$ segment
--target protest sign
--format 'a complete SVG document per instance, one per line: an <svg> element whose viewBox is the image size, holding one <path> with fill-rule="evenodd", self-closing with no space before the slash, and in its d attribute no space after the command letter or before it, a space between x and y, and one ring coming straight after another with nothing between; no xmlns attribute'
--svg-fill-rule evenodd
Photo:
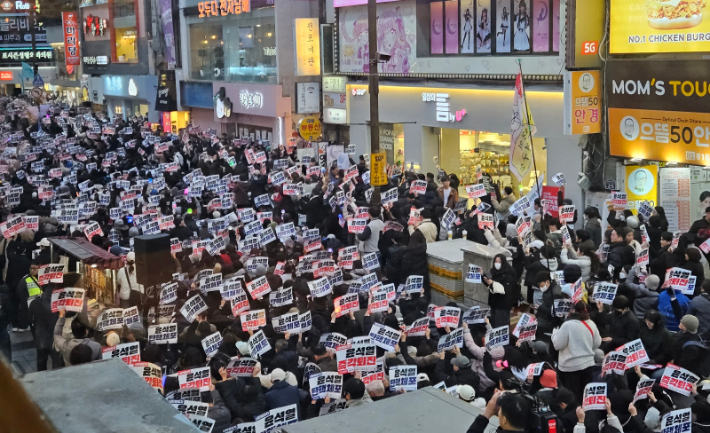
<svg viewBox="0 0 710 433"><path fill-rule="evenodd" d="M85 291L86 290L78 288L64 288L64 289L53 290L51 297L51 312L55 313L61 310L72 312L79 312L83 311Z"/></svg>
<svg viewBox="0 0 710 433"><path fill-rule="evenodd" d="M246 288L253 300L260 299L271 291L268 281L265 276L261 276L247 283Z"/></svg>
<svg viewBox="0 0 710 433"><path fill-rule="evenodd" d="M189 370L179 371L178 373L179 389L200 389L200 391L208 391L211 383L210 367L201 367L199 368L194 368Z"/></svg>
<svg viewBox="0 0 710 433"><path fill-rule="evenodd" d="M463 340L464 328L458 328L453 330L448 334L441 336L437 344L437 352L443 352L448 350L452 350L455 346L461 348L463 345Z"/></svg>
<svg viewBox="0 0 710 433"><path fill-rule="evenodd" d="M660 386L669 390L677 392L685 396L689 396L693 385L698 383L700 379L699 377L687 370L676 365L668 363L666 367L660 382Z"/></svg>
<svg viewBox="0 0 710 433"><path fill-rule="evenodd" d="M574 220L575 206L573 205L563 205L565 206L560 206L558 210L559 214L559 218L561 222L571 222Z"/></svg>
<svg viewBox="0 0 710 433"><path fill-rule="evenodd" d="M622 353L626 356L626 367L630 369L638 365L644 364L649 361L649 358L641 340L642 339L636 339L622 346L615 349L615 351Z"/></svg>
<svg viewBox="0 0 710 433"><path fill-rule="evenodd" d="M590 383L585 386L583 397L583 402L582 406L584 411L595 410L606 410L607 384L595 382L596 383Z"/></svg>
<svg viewBox="0 0 710 433"><path fill-rule="evenodd" d="M242 325L242 330L246 332L249 331L254 331L266 325L266 314L264 308L259 310L254 310L241 313L239 317Z"/></svg>
<svg viewBox="0 0 710 433"><path fill-rule="evenodd" d="M141 377L150 385L155 389L163 391L162 370L160 367L154 364L146 362L135 362L132 367L134 372L135 372Z"/></svg>
<svg viewBox="0 0 710 433"><path fill-rule="evenodd" d="M248 343L250 351L252 358L256 358L272 349L263 331L259 329L259 331L255 333L249 338Z"/></svg>
<svg viewBox="0 0 710 433"><path fill-rule="evenodd" d="M149 326L148 331L148 344L176 344L178 335L177 328L178 330L177 323L172 323L170 324Z"/></svg>
<svg viewBox="0 0 710 433"><path fill-rule="evenodd" d="M604 358L602 370L602 375L605 376L611 373L614 373L622 376L627 368L626 363L626 356L622 353L614 351L610 351Z"/></svg>
<svg viewBox="0 0 710 433"><path fill-rule="evenodd" d="M605 282L597 282L594 287L594 292L592 298L592 302L600 302L604 304L611 305L616 295L618 289L618 285L609 282Z"/></svg>
<svg viewBox="0 0 710 433"><path fill-rule="evenodd" d="M199 314L207 310L208 307L200 295L196 295L186 301L180 311L183 316L189 322L193 322Z"/></svg>
<svg viewBox="0 0 710 433"><path fill-rule="evenodd" d="M359 298L358 294L346 294L333 300L334 308L335 314L336 312L336 317L340 317L349 313L359 310Z"/></svg>
<svg viewBox="0 0 710 433"><path fill-rule="evenodd" d="M490 313L491 308L480 308L479 306L475 306L470 309L464 313L462 320L468 324L478 324L485 323L486 318Z"/></svg>
<svg viewBox="0 0 710 433"><path fill-rule="evenodd" d="M128 365L131 366L140 361L140 350L138 341L137 342L120 344L114 346L102 348L102 359L106 360L107 359L119 358Z"/></svg>
<svg viewBox="0 0 710 433"><path fill-rule="evenodd" d="M408 391L417 391L417 383L416 379L417 375L417 366L405 365L393 366L389 368L390 391L397 392L401 390Z"/></svg>
<svg viewBox="0 0 710 433"><path fill-rule="evenodd" d="M485 190L485 185L481 184L474 184L472 185L467 185L466 188L467 195L469 199L475 199L487 195L486 188Z"/></svg>
<svg viewBox="0 0 710 433"><path fill-rule="evenodd" d="M336 348L336 355L338 371L341 374L351 373L356 370L365 370L370 369L376 366L377 355L375 346L370 343L360 343L356 344L347 344Z"/></svg>
<svg viewBox="0 0 710 433"><path fill-rule="evenodd" d="M471 283L482 283L482 268L474 264L470 263L466 274L465 281Z"/></svg>
<svg viewBox="0 0 710 433"><path fill-rule="evenodd" d="M40 268L38 278L38 282L40 286L45 285L51 282L54 283L63 283L63 275L64 265L60 264L49 264Z"/></svg>
<svg viewBox="0 0 710 433"><path fill-rule="evenodd" d="M671 411L664 415L661 420L661 433L685 433L693 431L692 422L692 408L686 408Z"/></svg>
<svg viewBox="0 0 710 433"><path fill-rule="evenodd" d="M449 327L454 328L458 327L461 310L455 307L438 307L434 309L434 315L435 323L437 328L442 328Z"/></svg>
<svg viewBox="0 0 710 433"><path fill-rule="evenodd" d="M509 327L508 325L496 328L487 331L485 336L486 348L489 351L495 347L504 346L509 344Z"/></svg>
<svg viewBox="0 0 710 433"><path fill-rule="evenodd" d="M307 283L311 293L312 297L322 297L327 295L332 292L332 288L327 277L322 277L314 281L310 281Z"/></svg>
<svg viewBox="0 0 710 433"><path fill-rule="evenodd" d="M369 333L369 335L375 345L382 348L386 351L390 352L394 352L394 347L398 342L401 335L401 331L393 329L379 323L374 323Z"/></svg>
<svg viewBox="0 0 710 433"><path fill-rule="evenodd" d="M412 337L421 336L425 336L427 331L429 327L429 317L424 317L414 321L405 331L406 335Z"/></svg>
<svg viewBox="0 0 710 433"><path fill-rule="evenodd" d="M298 421L297 414L297 404L291 405L273 409L255 417L255 427L254 431L249 433L268 433L281 426L285 425L292 424ZM233 432L228 432L225 429L225 433L235 433Z"/></svg>
<svg viewBox="0 0 710 433"><path fill-rule="evenodd" d="M347 344L347 338L341 334L337 333L325 333L320 336L319 343L324 345L325 347L334 351L340 346Z"/></svg>
<svg viewBox="0 0 710 433"><path fill-rule="evenodd" d="M97 321L97 331L104 331L114 329L119 329L123 327L123 309L119 308L114 308L105 310L98 316Z"/></svg>
<svg viewBox="0 0 710 433"><path fill-rule="evenodd" d="M292 312L292 313L288 313L272 318L272 326L274 330L279 333L296 333L300 332L299 312Z"/></svg>
<svg viewBox="0 0 710 433"><path fill-rule="evenodd" d="M649 392L651 392L652 388L655 383L655 379L641 379L637 384L635 394L633 400L633 402L643 399L647 398Z"/></svg>
<svg viewBox="0 0 710 433"><path fill-rule="evenodd" d="M227 372L230 377L253 377L254 369L258 362L257 360L252 358L246 357L238 358L240 357L232 357L226 368Z"/></svg>
<svg viewBox="0 0 710 433"><path fill-rule="evenodd" d="M212 334L206 337L201 340L202 347L207 357L213 357L217 352L222 343L222 337L219 331Z"/></svg>
<svg viewBox="0 0 710 433"><path fill-rule="evenodd" d="M477 215L478 221L478 228L482 230L486 228L486 227L492 230L494 229L493 215L482 213L484 214L479 214Z"/></svg>
<svg viewBox="0 0 710 433"><path fill-rule="evenodd" d="M309 376L309 383L311 398L314 400L324 399L329 396L332 399L337 399L342 396L343 376L336 372L322 372Z"/></svg>

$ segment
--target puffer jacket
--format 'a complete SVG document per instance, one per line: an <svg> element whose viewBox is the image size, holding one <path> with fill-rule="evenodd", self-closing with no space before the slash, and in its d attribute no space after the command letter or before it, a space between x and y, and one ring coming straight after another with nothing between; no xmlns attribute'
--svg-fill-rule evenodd
<svg viewBox="0 0 710 433"><path fill-rule="evenodd" d="M486 376L483 363L484 361L485 348L482 348L476 345L472 337L468 328L464 329L464 343L466 347L471 353L473 356L471 368L473 371L477 373L480 380L479 388L476 392L480 393L489 388L496 386L496 382Z"/></svg>
<svg viewBox="0 0 710 433"><path fill-rule="evenodd" d="M499 201L492 201L492 206L498 214L499 219L503 220L510 215L509 207L516 202L516 198L511 194Z"/></svg>
<svg viewBox="0 0 710 433"><path fill-rule="evenodd" d="M567 249L568 248L563 248L560 257L562 264L567 265L576 265L580 267L582 274L582 281L587 282L591 274L591 265L592 263L590 258L586 256L577 256L574 252Z"/></svg>
<svg viewBox="0 0 710 433"><path fill-rule="evenodd" d="M710 294L704 293L699 296L697 296L692 300L688 309L688 314L695 315L699 322L698 333L702 334L709 330L710 330Z"/></svg>

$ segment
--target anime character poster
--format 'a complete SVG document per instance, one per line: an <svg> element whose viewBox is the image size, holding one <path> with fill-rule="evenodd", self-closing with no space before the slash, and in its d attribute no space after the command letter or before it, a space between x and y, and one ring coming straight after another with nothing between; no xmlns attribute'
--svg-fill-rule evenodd
<svg viewBox="0 0 710 433"><path fill-rule="evenodd" d="M492 15L491 8L491 0L476 0L477 4L476 11L476 20L475 24L476 36L476 53L490 53L492 44L491 39L492 38L491 31L491 19Z"/></svg>
<svg viewBox="0 0 710 433"><path fill-rule="evenodd" d="M513 46L515 51L530 51L530 9L528 5L528 0L514 0L514 18L513 27L514 35L514 42Z"/></svg>
<svg viewBox="0 0 710 433"><path fill-rule="evenodd" d="M497 0L496 7L496 53L510 53L512 45L511 28L511 12L510 8L511 2L508 0Z"/></svg>
<svg viewBox="0 0 710 433"><path fill-rule="evenodd" d="M547 0L531 0L533 8L532 13L532 20L534 23L533 38L533 52L550 52L549 27L550 14L549 1Z"/></svg>
<svg viewBox="0 0 710 433"><path fill-rule="evenodd" d="M435 2L430 4L430 54L443 54L444 43L443 2Z"/></svg>
<svg viewBox="0 0 710 433"><path fill-rule="evenodd" d="M445 20L446 24L445 28L446 30L445 45L447 54L458 54L458 45L459 39L458 35L459 31L458 22L458 0L445 1Z"/></svg>
<svg viewBox="0 0 710 433"><path fill-rule="evenodd" d="M552 18L553 22L552 41L552 52L559 52L560 32L560 0L552 0Z"/></svg>
<svg viewBox="0 0 710 433"><path fill-rule="evenodd" d="M474 53L474 20L475 22L474 13L474 0L461 0L460 5L460 51L462 53Z"/></svg>
<svg viewBox="0 0 710 433"><path fill-rule="evenodd" d="M380 72L409 74L411 64L410 60L414 48L416 23L415 16L415 7L413 1L399 2L378 4L377 11L378 16L377 35L378 44L377 51L392 56L389 61L379 65ZM346 7L339 10L340 45L340 72L369 72L368 58L369 54L367 15L367 6Z"/></svg>

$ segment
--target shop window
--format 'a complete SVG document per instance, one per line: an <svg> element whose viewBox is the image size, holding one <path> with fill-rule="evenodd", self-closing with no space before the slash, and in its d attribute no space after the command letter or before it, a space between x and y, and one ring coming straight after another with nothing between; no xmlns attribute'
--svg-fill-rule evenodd
<svg viewBox="0 0 710 433"><path fill-rule="evenodd" d="M534 184L537 177L536 173L544 173L547 168L547 152L545 146L545 139L537 137L533 138L536 168L531 166L530 172L520 181L510 171L509 165L510 135L506 134L490 132L447 129L441 128L439 154L438 158L441 168L450 174L455 173L460 181L460 193L465 195L465 186L477 183L476 172L479 167L483 173L489 174L494 182L499 182L501 187L510 186L516 191L517 197L527 194Z"/></svg>
<svg viewBox="0 0 710 433"><path fill-rule="evenodd" d="M136 8L136 4L134 0L114 0L111 7L112 15L111 25L113 26L114 44L113 62L125 63L138 62L138 51L137 47L138 31Z"/></svg>
<svg viewBox="0 0 710 433"><path fill-rule="evenodd" d="M256 9L250 13L243 13L225 18L190 18L189 34L190 46L190 77L195 80L223 81L276 82L276 32L273 7Z"/></svg>
<svg viewBox="0 0 710 433"><path fill-rule="evenodd" d="M436 56L464 55L557 54L559 50L560 28L560 0L436 0L430 2L427 8L418 8L418 22L429 22L429 32L425 35L428 40L428 54Z"/></svg>

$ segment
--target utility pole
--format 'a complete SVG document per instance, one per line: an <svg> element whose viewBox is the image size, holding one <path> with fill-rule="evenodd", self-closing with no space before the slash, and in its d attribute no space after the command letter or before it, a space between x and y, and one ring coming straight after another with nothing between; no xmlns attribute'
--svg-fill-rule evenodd
<svg viewBox="0 0 710 433"><path fill-rule="evenodd" d="M377 0L368 0L368 37L369 59L369 80L370 114L370 154L377 153L380 151L379 135L379 85L378 66L377 41ZM379 186L373 186L374 191L371 200L371 204L375 205L380 203L380 190ZM372 161L370 163L372 169Z"/></svg>

